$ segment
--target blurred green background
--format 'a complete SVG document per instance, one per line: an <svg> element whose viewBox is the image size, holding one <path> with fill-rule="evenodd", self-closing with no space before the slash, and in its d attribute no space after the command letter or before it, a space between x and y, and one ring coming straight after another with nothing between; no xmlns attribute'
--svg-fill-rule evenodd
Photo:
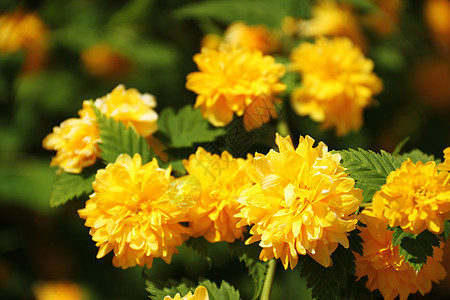
<svg viewBox="0 0 450 300"><path fill-rule="evenodd" d="M80 286L91 299L147 299L141 267L124 270L113 268L110 255L98 261L95 257L97 249L75 210L84 207L84 199L78 199L56 208L50 208L49 200L54 169L49 167L52 153L42 149L42 139L65 119L76 116L83 100L101 97L122 82L126 87L155 95L158 103L157 112L170 105L176 109L195 102L195 95L184 87L186 75L197 69L191 57L199 51L202 37L208 33L222 33L231 22L243 21L249 24L264 24L280 34L284 17L309 18L315 1L287 0L274 1L264 0L251 1L223 0L198 1L188 0L96 0L46 0L22 1L0 0L0 15L20 10L35 13L47 29L33 31L37 25L30 21L31 42L15 51L3 46L5 23L0 24L0 299L35 299L33 289L39 282L69 280ZM366 55L375 61L375 71L384 81L384 91L376 97L376 103L365 111L363 128L359 132L336 138L333 131L321 131L320 126L306 117L299 117L290 109L288 93L284 94L281 115L295 141L299 135L308 134L326 143L330 149L344 149L350 147L391 151L406 137L410 138L404 147L406 151L416 148L442 159L442 150L450 144L450 28L450 11L438 10L445 16L431 14L431 18L439 23L437 29L432 24L428 7L430 1L403 1L393 33L381 34L361 24L367 43ZM181 247L182 256L175 256L171 266L157 260L148 274L156 279L189 277L194 280L201 276L217 280L227 280L241 290L244 299L251 297L252 283L243 264L229 257L226 245L214 245L213 269L198 255L185 247ZM297 270L285 271L279 268L273 292L273 299L309 299L310 295ZM379 1L349 0L340 2L351 5L362 20L376 10ZM274 54L278 60L286 63L290 48L302 39L295 37L284 37L284 47ZM434 289L427 299L446 299L450 294L447 281ZM290 91L297 82L298 78L285 76ZM268 140L273 140L272 131L267 129ZM266 151L257 145L250 150ZM276 122L269 125L276 129Z"/></svg>

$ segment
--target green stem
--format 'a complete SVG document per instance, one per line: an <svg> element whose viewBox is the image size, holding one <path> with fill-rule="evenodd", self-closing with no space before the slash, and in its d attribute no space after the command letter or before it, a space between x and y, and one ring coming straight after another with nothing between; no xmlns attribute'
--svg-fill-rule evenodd
<svg viewBox="0 0 450 300"><path fill-rule="evenodd" d="M276 267L277 260L275 259L271 259L268 263L268 269L267 271L265 280L260 300L269 300L271 294L274 278Z"/></svg>
<svg viewBox="0 0 450 300"><path fill-rule="evenodd" d="M372 205L372 203L370 202L366 202L368 203L362 203L361 202L360 207L371 207Z"/></svg>

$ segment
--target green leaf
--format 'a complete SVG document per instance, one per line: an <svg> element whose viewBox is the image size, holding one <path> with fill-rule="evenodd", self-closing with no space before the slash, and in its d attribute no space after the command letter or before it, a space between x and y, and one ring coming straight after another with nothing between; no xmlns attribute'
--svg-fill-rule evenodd
<svg viewBox="0 0 450 300"><path fill-rule="evenodd" d="M259 246L255 247L251 245L247 245L247 246L240 241L234 242L236 243L229 244L231 254L238 257L240 262L244 262L252 279L254 283L254 294L252 299L257 299L260 295L262 291L268 267L267 263L260 260L259 257Z"/></svg>
<svg viewBox="0 0 450 300"><path fill-rule="evenodd" d="M50 205L54 207L58 206L67 202L70 200L83 196L87 196L92 193L92 182L94 181L96 173L96 167L92 167L84 170L81 174L77 174L65 173L56 174L53 180L53 186L50 197Z"/></svg>
<svg viewBox="0 0 450 300"><path fill-rule="evenodd" d="M131 127L127 128L122 122L118 122L102 113L92 104L93 109L96 115L100 133L100 141L99 146L101 150L101 158L107 163L114 163L117 157L121 154L127 154L133 157L133 155L137 153L141 155L142 159L142 165L152 160L156 156L143 137L138 135Z"/></svg>
<svg viewBox="0 0 450 300"><path fill-rule="evenodd" d="M191 238L184 243L185 245L186 246L199 254L204 258L210 269L212 265L212 262L208 247L209 246L209 242L204 238L202 237L198 237L200 238Z"/></svg>
<svg viewBox="0 0 450 300"><path fill-rule="evenodd" d="M442 236L445 244L445 241L446 243L448 237L450 234L450 220L446 220L444 223L444 230L442 234Z"/></svg>
<svg viewBox="0 0 450 300"><path fill-rule="evenodd" d="M208 280L203 280L199 282L199 286L205 286L208 292L209 300L237 300L241 299L238 291L234 289L231 285L224 281L221 282L220 288L214 283Z"/></svg>
<svg viewBox="0 0 450 300"><path fill-rule="evenodd" d="M224 281L221 282L220 288L214 283L208 280L201 280L197 285L190 281L186 279L182 279L180 283L174 280L169 280L164 283L156 282L146 279L146 291L150 293L149 298L153 300L162 300L165 296L169 296L173 298L178 292L182 298L191 291L193 295L195 290L199 286L203 286L207 289L209 298L211 300L239 300L240 298L239 292L237 291L230 285Z"/></svg>
<svg viewBox="0 0 450 300"><path fill-rule="evenodd" d="M210 142L223 133L223 129L210 129L208 121L202 117L200 110L194 109L191 105L187 105L179 110L176 114L173 109L174 108L168 107L161 111L158 121L159 130L168 140L167 142L170 148L175 148L190 147L197 143Z"/></svg>
<svg viewBox="0 0 450 300"><path fill-rule="evenodd" d="M108 23L110 25L117 25L129 23L143 20L148 16L151 11L155 1L153 0L132 0L125 3L121 9L117 10L117 12L113 14Z"/></svg>
<svg viewBox="0 0 450 300"><path fill-rule="evenodd" d="M357 150L353 149L338 151L341 155L342 159L342 165L346 168L346 172L356 181L355 187L363 189L363 202L371 202L375 192L379 190L386 181L386 177L393 171L399 168L404 159L401 157L394 156L382 150L380 155L372 151L358 148Z"/></svg>
<svg viewBox="0 0 450 300"><path fill-rule="evenodd" d="M405 138L397 145L392 153L392 155L396 155L400 154L400 153L404 146L410 139L411 138L407 137Z"/></svg>
<svg viewBox="0 0 450 300"><path fill-rule="evenodd" d="M367 275L357 280L357 277L353 275L348 275L347 282L347 289L345 293L341 299L352 299L357 300L362 299L367 300L380 299L384 299L378 289L371 292L366 288L366 284L368 280Z"/></svg>
<svg viewBox="0 0 450 300"><path fill-rule="evenodd" d="M184 279L180 282L171 279L164 283L160 282L154 282L146 278L145 285L146 283L146 291L150 294L149 298L153 300L162 300L165 296L169 296L173 298L178 292L182 297L189 293L189 291L194 292L196 285L191 281ZM144 272L144 277L146 277L145 274Z"/></svg>
<svg viewBox="0 0 450 300"><path fill-rule="evenodd" d="M283 18L287 15L289 15L289 7L285 1L261 0L246 1L240 0L219 0L215 1L209 1L197 2L186 5L174 11L174 15L176 18L183 19L189 18L200 19L207 17L226 23L230 23L236 21L243 21L249 24L265 24L270 27L275 27L280 25Z"/></svg>
<svg viewBox="0 0 450 300"><path fill-rule="evenodd" d="M415 149L410 152L406 153L403 154L404 159L410 158L413 163L418 163L416 162L421 161L424 163L431 161L434 161L435 159L433 155L428 155L417 149Z"/></svg>
<svg viewBox="0 0 450 300"><path fill-rule="evenodd" d="M336 0L339 2L345 2L349 3L353 5L357 8L363 10L361 11L370 12L374 12L379 11L379 9L373 2L366 0Z"/></svg>
<svg viewBox="0 0 450 300"><path fill-rule="evenodd" d="M349 237L349 248L345 249L342 245L338 246L331 256L333 263L332 267L326 268L318 263L307 254L299 259L300 271L301 276L307 276L307 287L312 289L311 290L313 298L326 300L339 298L341 294L343 294L347 287L347 279L348 275L354 275L355 265L355 258L352 249L361 249L362 240L359 236L359 230L354 230Z"/></svg>
<svg viewBox="0 0 450 300"><path fill-rule="evenodd" d="M392 242L394 246L398 245L400 255L403 255L405 259L412 268L417 271L420 271L423 266L427 261L427 256L433 257L433 247L437 247L441 244L438 236L426 230L419 234L413 234L404 232L401 228L397 227L394 231L392 239Z"/></svg>

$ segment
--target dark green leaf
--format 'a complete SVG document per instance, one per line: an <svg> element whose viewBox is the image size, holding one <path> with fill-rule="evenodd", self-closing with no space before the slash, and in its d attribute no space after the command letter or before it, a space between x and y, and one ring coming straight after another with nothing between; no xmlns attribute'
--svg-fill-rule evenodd
<svg viewBox="0 0 450 300"><path fill-rule="evenodd" d="M401 228L397 227L394 231L392 239L393 246L399 245L399 251L400 255L403 255L405 259L414 270L419 271L422 267L427 261L427 256L433 257L433 247L437 247L441 244L438 236L426 230L419 234L413 234L404 232Z"/></svg>
<svg viewBox="0 0 450 300"><path fill-rule="evenodd" d="M96 172L96 168L92 167L84 170L81 174L77 174L65 173L56 174L53 180L53 186L50 197L50 206L55 207L61 205L72 199L83 196L87 196L92 193L92 182L94 181Z"/></svg>
<svg viewBox="0 0 450 300"><path fill-rule="evenodd" d="M176 114L171 107L165 108L160 114L158 121L159 130L168 140L167 142L170 147L175 148L190 147L197 143L210 142L223 133L223 129L210 129L208 121L202 117L200 110L194 109L191 105L187 105L179 110Z"/></svg>
<svg viewBox="0 0 450 300"><path fill-rule="evenodd" d="M267 263L260 260L259 255L260 248L250 245L246 245L240 241L238 241L229 245L231 254L237 256L241 262L244 262L252 279L254 283L254 292L253 299L257 299L260 295L262 291L268 267Z"/></svg>
<svg viewBox="0 0 450 300"><path fill-rule="evenodd" d="M366 288L366 284L368 280L367 275L357 280L357 277L349 274L347 280L347 288L342 298L340 299L347 299L358 300L362 299L366 300L381 299L383 298L378 289L371 292Z"/></svg>
<svg viewBox="0 0 450 300"><path fill-rule="evenodd" d="M200 254L206 261L207 262L209 267L211 268L212 264L211 262L211 258L208 247L209 246L209 242L205 239L202 237L198 238L191 238L185 242L185 245L189 248Z"/></svg>
<svg viewBox="0 0 450 300"><path fill-rule="evenodd" d="M375 192L379 190L386 181L386 177L393 171L400 167L401 163L403 162L403 158L401 157L394 156L382 150L380 155L370 150L356 149L349 149L347 150L337 151L341 154L342 160L342 165L346 168L346 172L356 181L356 187L363 189L363 202L371 202Z"/></svg>
<svg viewBox="0 0 450 300"><path fill-rule="evenodd" d="M316 299L335 299L339 298L341 294L345 293L347 286L347 275L354 275L355 265L355 258L352 249L356 249L360 253L362 240L359 236L359 230L354 230L349 237L349 249L345 249L342 245L338 246L331 256L333 263L332 267L326 268L318 263L308 255L302 256L299 260L300 270L301 276L307 276L307 287L311 288L312 296Z"/></svg>
<svg viewBox="0 0 450 300"><path fill-rule="evenodd" d="M131 127L127 128L122 122L118 122L113 119L108 117L102 113L92 104L93 109L97 117L97 121L100 132L100 141L99 145L101 150L101 156L104 161L108 163L114 163L117 157L121 154L127 154L133 157L133 155L137 153L141 155L142 159L142 165L150 161L155 157L156 157L153 151L148 145L145 139L137 134Z"/></svg>

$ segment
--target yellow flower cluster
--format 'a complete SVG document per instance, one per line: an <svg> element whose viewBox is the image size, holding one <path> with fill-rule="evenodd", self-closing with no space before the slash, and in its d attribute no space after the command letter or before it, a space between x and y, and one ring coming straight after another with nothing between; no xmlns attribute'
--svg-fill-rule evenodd
<svg viewBox="0 0 450 300"><path fill-rule="evenodd" d="M195 177L197 182L201 184L201 193L196 204L191 208L190 227L192 228L194 237L202 236L210 242L218 242L220 241L233 242L237 239L242 239L244 228L237 228L238 219L233 216L240 211L241 204L236 200L242 190L253 185L249 175L253 168L251 155L246 159L239 158L235 159L226 151L219 155L210 153L199 147L196 153L191 155L188 160L184 160L183 163L189 175Z"/></svg>
<svg viewBox="0 0 450 300"><path fill-rule="evenodd" d="M186 295L183 297L182 298L178 292L172 299L170 296L166 296L163 300L209 300L209 298L208 293L206 288L202 286L198 286L200 287L197 287L193 294L190 292Z"/></svg>
<svg viewBox="0 0 450 300"><path fill-rule="evenodd" d="M259 245L263 248L260 254L260 260L267 261L274 257L281 260L285 269L295 267L298 261L298 255L309 255L323 266L328 267L332 264L331 255L339 243L348 249L349 243L347 238L348 232L355 229L357 220L353 214L359 206L362 200L362 191L354 187L355 181L347 176L340 164L340 155L329 153L326 145L321 142L317 147L313 147L314 141L310 136L300 137L298 148L294 148L290 137L283 138L277 134L276 141L280 152L272 150L266 155L256 154L254 160L254 164L258 173L256 184L243 192L238 200L243 206L238 216L243 219L237 225L253 225L250 232L252 236L245 242L248 244L256 241L260 241Z"/></svg>
<svg viewBox="0 0 450 300"><path fill-rule="evenodd" d="M360 235L363 240L363 255L355 254L356 260L356 269L355 274L358 280L367 275L368 279L366 286L370 291L379 290L385 300L394 300L398 295L401 300L406 300L409 294L415 293L418 291L423 295L429 292L432 286L432 281L437 283L446 277L446 272L441 263L442 261L443 252L441 248L433 247L434 252L433 257L428 257L427 263L417 272L407 264L403 256L399 254L399 246L393 246L392 241L393 231L387 230L388 221L384 218L379 218L369 209L365 209L362 214L361 220L367 227L360 227L361 233Z"/></svg>
<svg viewBox="0 0 450 300"><path fill-rule="evenodd" d="M164 169L159 168L156 159L144 165L141 164L141 157L137 154L132 158L124 153L117 158L116 162L97 172L93 186L94 192L86 203L86 207L78 211L80 217L86 220L85 225L91 228L90 233L99 248L97 258L104 257L110 250L114 252L113 264L117 267L127 268L137 265L151 267L154 258L159 257L169 264L173 254L178 252L176 247L181 245L190 235L190 230L181 224L188 210L180 203L176 203L169 198L167 192L173 179L170 174L172 168Z"/></svg>
<svg viewBox="0 0 450 300"><path fill-rule="evenodd" d="M31 71L37 69L42 65L45 59L47 44L47 39L48 31L47 27L39 17L34 13L18 10L11 13L0 15L0 53L11 53L23 50L26 52L26 59L23 67L24 71Z"/></svg>
<svg viewBox="0 0 450 300"><path fill-rule="evenodd" d="M382 82L373 72L374 65L372 61L365 58L359 49L347 38L335 38L331 39L319 38L314 44L308 43L302 43L291 52L292 70L300 72L302 79L302 85L294 90L291 96L293 108L300 115L309 115L314 121L321 122L324 128L335 127L338 135L345 135L351 130L357 130L362 126L363 118L363 109L371 103L373 95L381 91L382 87Z"/></svg>
<svg viewBox="0 0 450 300"><path fill-rule="evenodd" d="M450 218L450 173L446 172L438 172L435 161L428 162L424 164L420 161L415 164L409 159L402 163L400 168L390 173L380 191L376 192L373 198L373 211L378 218L386 217L389 226L394 227L400 226L403 230L414 234L418 234L427 229L436 234L442 233L444 226L444 221Z"/></svg>
<svg viewBox="0 0 450 300"><path fill-rule="evenodd" d="M96 118L91 106L92 102L84 100L82 109L78 113L80 118L72 118L65 121L53 128L53 132L46 136L42 143L45 149L57 151L56 155L51 162L51 166L58 166L68 173L80 173L84 167L90 166L94 164L100 152L98 145L100 138ZM118 85L112 92L101 98L95 100L94 105L103 113L135 129L137 133L145 137L148 137L157 130L157 123L158 115L153 109L156 105L155 98L149 94L141 94L135 89L128 89L127 91L123 85Z"/></svg>
<svg viewBox="0 0 450 300"><path fill-rule="evenodd" d="M190 73L187 77L186 88L194 92L198 95L196 100L195 107L200 107L204 118L208 119L214 126L221 127L231 122L235 113L239 116L244 115L244 124L247 130L255 129L277 116L274 103L279 100L275 97L285 90L287 86L279 81L285 72L285 68L282 64L276 63L274 58L268 55L264 56L260 51L227 45L223 45L219 50L204 48L193 57L200 71Z"/></svg>

